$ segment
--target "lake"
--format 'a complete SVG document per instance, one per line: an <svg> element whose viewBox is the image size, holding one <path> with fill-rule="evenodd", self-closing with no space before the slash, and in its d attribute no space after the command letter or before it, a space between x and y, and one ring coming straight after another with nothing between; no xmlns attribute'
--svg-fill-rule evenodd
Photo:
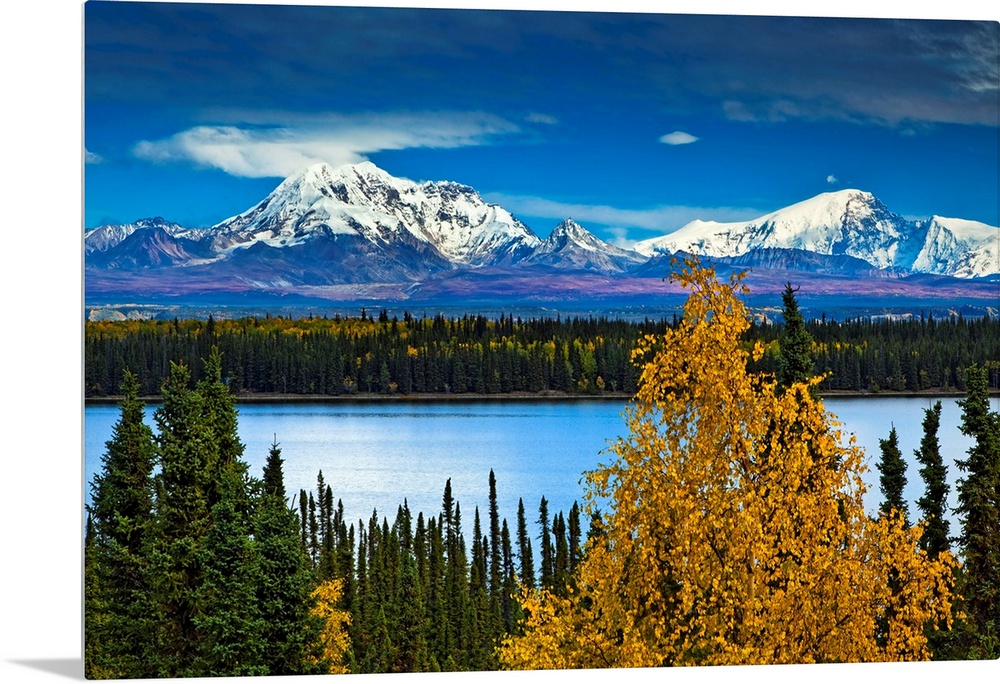
<svg viewBox="0 0 1000 684"><path fill-rule="evenodd" d="M451 477L453 494L461 508L464 533L470 544L474 510L478 506L484 527L488 527L488 478L491 467L496 474L499 511L515 534L518 499L523 498L528 520L534 522L542 495L549 501L549 513L567 512L575 500L583 504L581 474L609 457L602 453L616 436L626 434L622 401L572 401L361 403L275 403L239 405L239 432L251 474L260 477L271 443L276 439L282 449L286 489L290 497L303 489L315 491L317 474L320 469L335 498L343 501L347 523L370 519L373 509L392 520L405 498L412 513L439 514L445 481ZM896 427L902 452L908 463L906 495L910 503L910 520L920 517L914 501L924 492L914 454L922 435L923 409L930 407L935 398L885 397L827 397L825 407L843 423L843 432L853 433L868 455L866 509L875 511L881 499L878 489L878 440L886 438L892 424ZM120 410L114 405L94 405L85 408L84 463L86 498ZM955 482L961 475L953 461L964 456L972 441L959 432L960 411L955 398L944 398L939 436L951 486L950 505L957 504ZM952 535L959 531L952 515ZM146 413L152 427L152 405Z"/></svg>

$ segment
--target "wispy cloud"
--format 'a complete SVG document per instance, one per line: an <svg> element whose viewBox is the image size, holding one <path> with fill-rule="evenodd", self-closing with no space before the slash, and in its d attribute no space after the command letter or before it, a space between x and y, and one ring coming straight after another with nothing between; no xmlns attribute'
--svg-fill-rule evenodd
<svg viewBox="0 0 1000 684"><path fill-rule="evenodd" d="M838 179L833 175L832 174L827 176L826 181L829 184L834 184L838 183Z"/></svg>
<svg viewBox="0 0 1000 684"><path fill-rule="evenodd" d="M517 125L494 115L478 112L440 112L410 113L395 113L299 115L259 113L233 124L193 127L164 139L138 142L131 150L136 157L156 163L185 162L219 169L231 175L243 177L285 177L310 164L322 161L336 165L357 162L378 151L418 148L452 148L490 144L495 138L513 134L520 130Z"/></svg>
<svg viewBox="0 0 1000 684"><path fill-rule="evenodd" d="M722 207L702 207L678 205L662 206L645 209L628 209L605 205L593 205L561 202L538 197L497 193L484 194L486 200L500 205L517 215L537 217L550 220L554 224L570 216L585 227L593 228L595 224L604 227L603 232L609 241L618 246L627 248L640 240L673 232L695 219L710 220L725 222L747 220L757 217L767 212L754 208ZM532 226L544 236L546 226Z"/></svg>
<svg viewBox="0 0 1000 684"><path fill-rule="evenodd" d="M85 148L84 151L84 160L85 164L98 164L104 161L103 157L97 154L90 151Z"/></svg>
<svg viewBox="0 0 1000 684"><path fill-rule="evenodd" d="M559 123L559 119L557 117L547 114L535 112L531 112L525 118L525 120L530 123L535 123L547 125L555 125Z"/></svg>
<svg viewBox="0 0 1000 684"><path fill-rule="evenodd" d="M666 144L675 146L689 144L693 143L699 140L699 138L689 133L681 131L675 131L659 137L659 141Z"/></svg>

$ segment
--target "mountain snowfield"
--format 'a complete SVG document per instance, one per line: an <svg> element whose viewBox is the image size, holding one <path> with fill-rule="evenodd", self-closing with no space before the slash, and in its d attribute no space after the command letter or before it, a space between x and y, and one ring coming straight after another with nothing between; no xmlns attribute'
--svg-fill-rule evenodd
<svg viewBox="0 0 1000 684"><path fill-rule="evenodd" d="M829 271L840 263L860 274L862 261L884 277L921 273L970 280L1000 275L1000 229L978 222L937 216L914 222L894 213L870 193L854 189L825 193L745 222L694 221L669 234L637 243L631 251L604 242L572 219L563 220L544 241L503 207L485 201L474 188L454 182L417 182L393 176L369 162L338 167L318 163L287 179L257 205L210 228L188 229L160 218L95 228L84 234L87 272L149 272L197 275L200 283L226 279L256 288L418 282L453 271L514 270L518 273L589 273L612 277L650 277L667 255L686 253L726 260L741 259L764 269Z"/></svg>
<svg viewBox="0 0 1000 684"><path fill-rule="evenodd" d="M624 273L631 267L647 260L635 251L619 248L598 238L581 226L571 218L567 218L554 229L548 238L541 242L522 263L544 264L560 268L591 270L609 273Z"/></svg>
<svg viewBox="0 0 1000 684"><path fill-rule="evenodd" d="M998 229L979 222L934 216L927 222L925 241L910 267L915 272L949 275L961 278L970 278L995 274L1000 270L1000 233Z"/></svg>
<svg viewBox="0 0 1000 684"><path fill-rule="evenodd" d="M410 238L426 244L451 263L465 265L490 265L515 261L542 241L501 206L486 203L471 187L449 182L426 182L421 184L392 176L369 162L337 168L324 164L312 165L299 175L288 178L257 206L212 228L213 239L223 252L246 248L259 241L274 247L300 245L318 236L341 235L360 236L376 244L391 244Z"/></svg>
<svg viewBox="0 0 1000 684"><path fill-rule="evenodd" d="M1000 273L998 246L1000 229L972 221L934 217L926 221L909 221L891 211L871 193L849 189L823 194L746 222L724 223L696 220L668 235L639 242L633 248L647 257L667 253L685 252L711 257L739 257L761 248L797 249L824 255L846 255L864 260L877 268L916 273L931 273L963 278L983 277Z"/></svg>

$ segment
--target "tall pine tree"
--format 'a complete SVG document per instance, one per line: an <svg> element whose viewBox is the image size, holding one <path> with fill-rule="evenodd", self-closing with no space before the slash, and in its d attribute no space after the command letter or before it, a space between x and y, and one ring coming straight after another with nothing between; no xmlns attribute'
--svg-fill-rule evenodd
<svg viewBox="0 0 1000 684"><path fill-rule="evenodd" d="M981 638L987 641L1000 633L1000 610L1000 415L989 410L988 374L986 367L972 366L966 372L967 397L959 402L962 409L961 432L975 440L966 459L955 462L966 475L958 481L958 512L962 522L962 529L958 539L964 560L963 568L964 580L962 590L971 622L977 629Z"/></svg>
<svg viewBox="0 0 1000 684"><path fill-rule="evenodd" d="M893 425L887 439L879 439L881 456L877 466L880 473L880 490L883 496L883 500L880 506L880 512L884 515L890 515L894 510L902 517L905 526L909 526L907 505L903 495L906 482L906 464L899 449L897 432Z"/></svg>
<svg viewBox="0 0 1000 684"><path fill-rule="evenodd" d="M287 507L280 446L275 441L271 446L263 472L262 492L257 505L253 523L254 535L258 547L259 579L255 598L262 622L261 635L263 646L260 659L269 675L306 674L319 671L312 649L322 628L321 622L311 614L314 582L309 569L310 563L301 541L299 516Z"/></svg>
<svg viewBox="0 0 1000 684"><path fill-rule="evenodd" d="M144 654L150 647L148 629L148 568L146 564L146 551L151 531L152 511L151 477L154 461L153 431L144 423L144 404L138 400L138 381L133 373L126 371L122 383L123 397L120 407L120 419L115 425L102 460L102 470L94 478L88 514L89 532L85 549L85 666L88 677L144 678L153 674L146 665Z"/></svg>
<svg viewBox="0 0 1000 684"><path fill-rule="evenodd" d="M551 537L551 532L547 499L543 496L540 501L538 522L540 529L540 586L550 590L554 586L555 576L555 555Z"/></svg>
<svg viewBox="0 0 1000 684"><path fill-rule="evenodd" d="M521 583L530 588L535 587L535 574L531 541L526 525L526 517L523 499L519 499L517 519L517 539L519 566L519 575Z"/></svg>
<svg viewBox="0 0 1000 684"><path fill-rule="evenodd" d="M153 415L159 432L156 439L160 472L156 479L157 511L154 542L151 558L153 566L153 594L156 605L154 617L157 622L156 666L157 676L184 676L192 671L198 643L203 637L198 626L200 588L204 579L203 557L202 549L211 524L208 492L217 485L208 478L214 448L205 423L203 397L190 388L191 372L185 365L171 363L170 374L161 389L163 402Z"/></svg>
<svg viewBox="0 0 1000 684"><path fill-rule="evenodd" d="M922 423L923 433L919 448L913 453L921 467L919 472L925 484L924 494L917 502L925 528L920 541L921 548L933 558L938 556L941 552L950 550L949 536L950 524L946 517L948 492L950 488L947 482L947 469L941 456L938 433L942 408L942 402L938 401L930 408L926 409L924 419Z"/></svg>
<svg viewBox="0 0 1000 684"><path fill-rule="evenodd" d="M778 385L787 388L793 384L807 381L813 374L812 337L806 329L804 319L799 308L795 295L799 288L792 288L791 283L786 283L782 296L784 327L779 341L780 353L778 368Z"/></svg>

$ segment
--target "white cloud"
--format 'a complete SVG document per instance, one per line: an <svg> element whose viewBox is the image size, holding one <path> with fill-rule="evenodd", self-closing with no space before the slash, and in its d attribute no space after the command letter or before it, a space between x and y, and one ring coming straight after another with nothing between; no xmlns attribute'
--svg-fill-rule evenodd
<svg viewBox="0 0 1000 684"><path fill-rule="evenodd" d="M84 148L84 160L85 164L98 164L104 161L103 157Z"/></svg>
<svg viewBox="0 0 1000 684"><path fill-rule="evenodd" d="M483 196L486 200L502 206L516 215L536 217L551 220L554 225L569 216L585 227L592 230L595 224L605 227L602 236L614 245L628 248L637 241L673 232L695 219L722 221L741 221L753 219L767 212L752 208L722 207L699 207L679 205L662 206L645 209L627 209L604 205L592 205L560 202L537 197L496 193L490 193ZM544 236L550 226L532 225L533 230Z"/></svg>
<svg viewBox="0 0 1000 684"><path fill-rule="evenodd" d="M664 135L659 138L660 142L670 145L683 145L693 143L699 140L699 138L686 132L680 131L676 131Z"/></svg>
<svg viewBox="0 0 1000 684"><path fill-rule="evenodd" d="M307 117L277 114L258 114L252 123L195 127L161 140L138 142L132 150L136 157L157 163L188 162L219 169L231 175L245 177L285 177L313 163L322 162L338 165L357 162L378 151L414 148L451 148L489 144L492 138L519 132L516 125L493 115L476 112L430 112L351 115L331 114Z"/></svg>
<svg viewBox="0 0 1000 684"><path fill-rule="evenodd" d="M530 123L538 123L548 125L554 125L559 123L559 120L555 117L551 115L536 112L532 112L525 117L525 120Z"/></svg>
<svg viewBox="0 0 1000 684"><path fill-rule="evenodd" d="M827 176L826 181L829 184L835 184L839 181L838 180L833 174Z"/></svg>

